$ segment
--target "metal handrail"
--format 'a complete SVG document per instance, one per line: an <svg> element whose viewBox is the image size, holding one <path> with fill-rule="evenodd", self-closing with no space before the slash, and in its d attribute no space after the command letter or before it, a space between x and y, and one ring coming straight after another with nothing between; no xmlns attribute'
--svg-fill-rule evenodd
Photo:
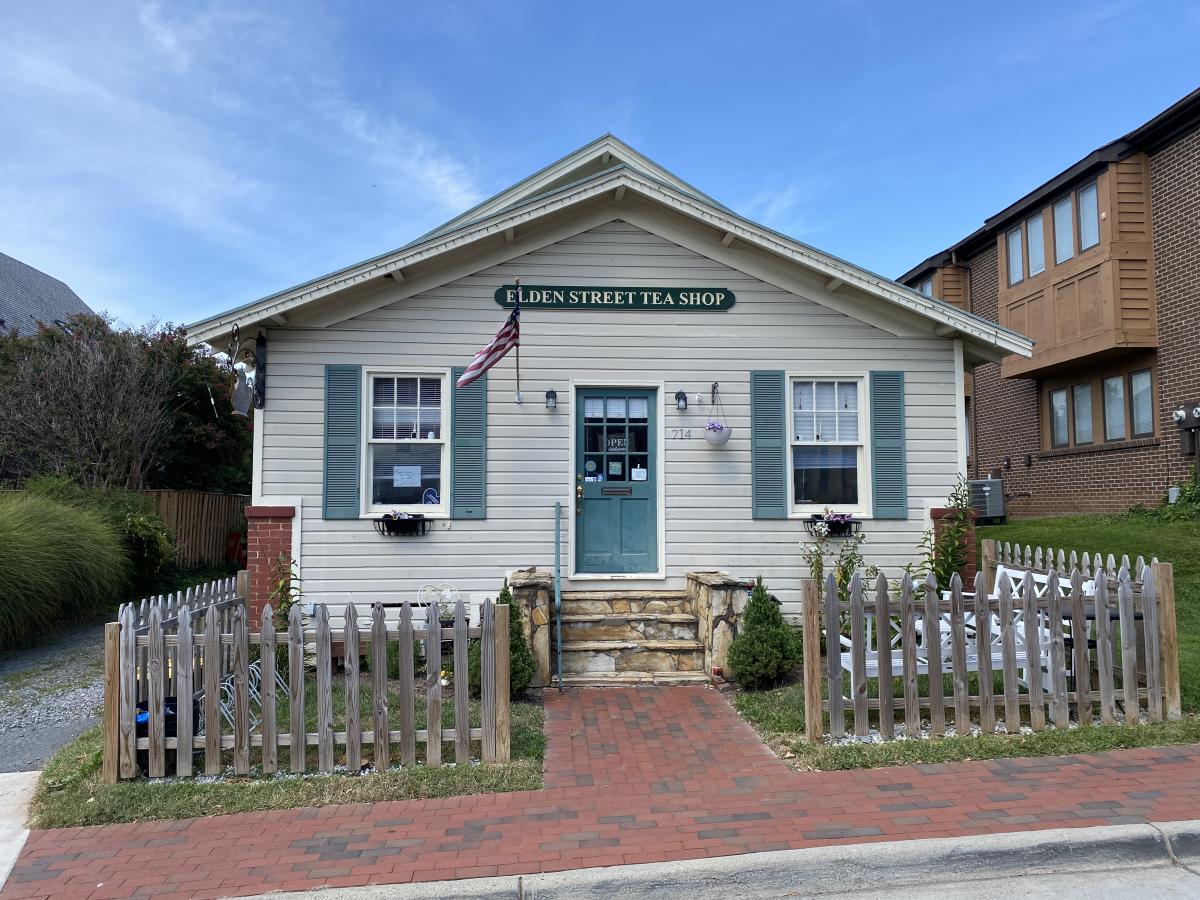
<svg viewBox="0 0 1200 900"><path fill-rule="evenodd" d="M556 639L556 668L559 692L563 692L562 649L561 610L561 575L560 564L561 542L561 502L555 502L555 554L554 587Z"/></svg>

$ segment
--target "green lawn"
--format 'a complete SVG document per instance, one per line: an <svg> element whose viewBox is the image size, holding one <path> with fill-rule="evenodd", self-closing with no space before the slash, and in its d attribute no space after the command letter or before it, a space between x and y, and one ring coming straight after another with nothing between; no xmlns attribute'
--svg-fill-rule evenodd
<svg viewBox="0 0 1200 900"><path fill-rule="evenodd" d="M897 740L879 743L809 744L804 738L803 686L797 683L774 690L759 692L739 692L733 704L777 753L798 768L806 770L834 770L1009 757L1024 757L1088 753L1106 750L1200 742L1200 717L1187 715L1181 721L1149 725L1077 728L1064 731L1050 729L1034 734L954 736L923 740Z"/></svg>
<svg viewBox="0 0 1200 900"><path fill-rule="evenodd" d="M799 768L817 770L869 767L1003 757L1053 755L1200 741L1200 656L1200 520L1169 521L1150 511L1116 516L1078 516L1032 520L978 529L979 537L1083 553L1152 558L1173 563L1184 719L1154 725L1094 727L1008 736L1003 734L885 742L811 745L804 740L803 688L799 682L768 692L739 692L734 702L738 710L775 750ZM878 690L873 682L871 696Z"/></svg>
<svg viewBox="0 0 1200 900"><path fill-rule="evenodd" d="M142 779L107 785L100 782L101 732L97 726L60 750L45 767L31 807L30 824L40 829L159 819L170 819L306 806L452 796L537 789L542 787L543 715L540 705L516 701L512 706L511 733L511 761L504 765L444 765L440 768L414 767L364 775L341 774L274 777L227 777L219 781L196 779L150 781ZM453 724L452 703L443 705L443 724ZM443 745L443 760L454 761L453 744ZM340 723L345 701L335 704L335 728ZM344 763L344 747L336 747L337 764ZM316 770L315 748L310 749L310 771ZM424 722L423 697L418 704L418 722ZM478 724L478 703L472 703L472 720ZM287 749L280 753L280 763L287 766ZM424 744L417 744L418 759L423 759ZM315 697L309 697L309 711L315 709ZM369 760L371 749L366 746L363 755ZM257 750L251 760L257 764Z"/></svg>
<svg viewBox="0 0 1200 900"><path fill-rule="evenodd" d="M1034 546L1061 548L1067 553L1073 550L1106 556L1111 552L1119 559L1121 555L1152 557L1173 564L1176 595L1176 612L1180 651L1180 669L1183 710L1200 713L1200 521L1166 521L1147 515L1124 515L1120 516L1076 516L1030 520L977 529L980 537Z"/></svg>

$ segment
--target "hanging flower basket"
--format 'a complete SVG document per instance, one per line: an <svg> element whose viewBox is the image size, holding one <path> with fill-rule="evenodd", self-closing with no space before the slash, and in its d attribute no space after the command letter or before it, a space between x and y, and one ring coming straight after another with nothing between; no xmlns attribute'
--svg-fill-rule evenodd
<svg viewBox="0 0 1200 900"><path fill-rule="evenodd" d="M713 446L721 446L727 443L732 435L732 428L716 420L711 420L706 424L704 436L707 442Z"/></svg>

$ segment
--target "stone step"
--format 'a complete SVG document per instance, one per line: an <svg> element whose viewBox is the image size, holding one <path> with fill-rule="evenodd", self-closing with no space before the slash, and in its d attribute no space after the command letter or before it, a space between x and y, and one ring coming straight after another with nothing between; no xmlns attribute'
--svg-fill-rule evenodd
<svg viewBox="0 0 1200 900"><path fill-rule="evenodd" d="M588 674L611 672L632 672L651 673L674 672L703 672L704 644L698 640L600 640L564 641L562 647L563 673Z"/></svg>
<svg viewBox="0 0 1200 900"><path fill-rule="evenodd" d="M674 613L693 613L689 594L685 591L643 591L596 590L592 591L564 591L562 597L564 614L605 613L636 613L651 612Z"/></svg>
<svg viewBox="0 0 1200 900"><path fill-rule="evenodd" d="M685 613L564 613L562 617L562 637L564 642L610 640L642 642L648 640L696 640L698 636L698 620L696 616Z"/></svg>
<svg viewBox="0 0 1200 900"><path fill-rule="evenodd" d="M679 671L669 672L617 672L595 673L576 673L564 674L562 680L564 687L608 687L650 685L662 685L708 683L709 679L705 672ZM557 683L548 686L548 690L554 688Z"/></svg>

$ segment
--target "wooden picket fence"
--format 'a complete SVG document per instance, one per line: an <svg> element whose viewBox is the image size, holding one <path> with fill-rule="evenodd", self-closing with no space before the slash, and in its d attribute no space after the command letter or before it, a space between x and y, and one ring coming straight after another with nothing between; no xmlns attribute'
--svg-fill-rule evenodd
<svg viewBox="0 0 1200 900"><path fill-rule="evenodd" d="M344 645L345 672L339 689L333 676L333 638L328 607L319 604L308 628L299 605L291 606L287 630L277 631L273 610L264 608L257 632L250 629L244 605L234 604L227 629L217 603L195 610L185 603L170 621L153 605L140 626L132 608L123 609L121 621L106 625L103 778L110 783L136 777L143 768L150 777L193 775L194 755L201 754L204 775L221 774L229 764L237 776L251 773L252 756L264 775L280 770L279 751L285 751L290 772L333 772L337 755L352 774L364 767L364 746L371 746L371 764L377 771L389 767L396 746L401 766L416 765L416 744L425 744L424 763L433 767L442 765L442 742L453 743L456 763L471 762L472 742L478 742L483 763L506 763L510 754L508 607L487 602L481 608L480 627L470 628L465 603L458 603L453 627L442 627L432 618L426 627L414 627L412 606L403 603L397 627L388 628L382 605L373 606L369 629L360 630L356 608L348 604L338 643ZM471 727L468 670L469 641L481 640L481 723ZM454 670L453 727L442 727L442 642L451 643ZM418 728L415 641L424 641L425 728ZM364 716L360 665L364 645L369 663L370 705ZM335 723L335 692L342 698L344 711ZM389 669L389 648L399 664ZM167 698L178 698L171 716ZM314 713L315 728L309 728L308 713Z"/></svg>
<svg viewBox="0 0 1200 900"><path fill-rule="evenodd" d="M1151 722L1181 717L1172 571L1170 564L1143 565L1135 581L1128 567L1112 569L1102 563L1061 576L1053 567L1046 573L1035 572L1036 556L1030 555L1031 567L990 581L986 566L975 578L973 595L964 593L961 577L953 575L950 591L940 592L932 576L917 586L907 575L896 589L881 575L871 590L856 573L844 599L832 575L822 587L807 581L803 593L806 736L812 742L845 736L847 714L854 735L867 736L874 725L883 739L895 738L899 718L905 735L916 736L926 726L935 736L946 732L948 713L956 734L997 732L1001 719L1008 733L1023 724L1038 732L1047 726L1092 725L1097 703L1102 724L1136 724L1143 711ZM1001 551L989 561L1018 559Z"/></svg>

